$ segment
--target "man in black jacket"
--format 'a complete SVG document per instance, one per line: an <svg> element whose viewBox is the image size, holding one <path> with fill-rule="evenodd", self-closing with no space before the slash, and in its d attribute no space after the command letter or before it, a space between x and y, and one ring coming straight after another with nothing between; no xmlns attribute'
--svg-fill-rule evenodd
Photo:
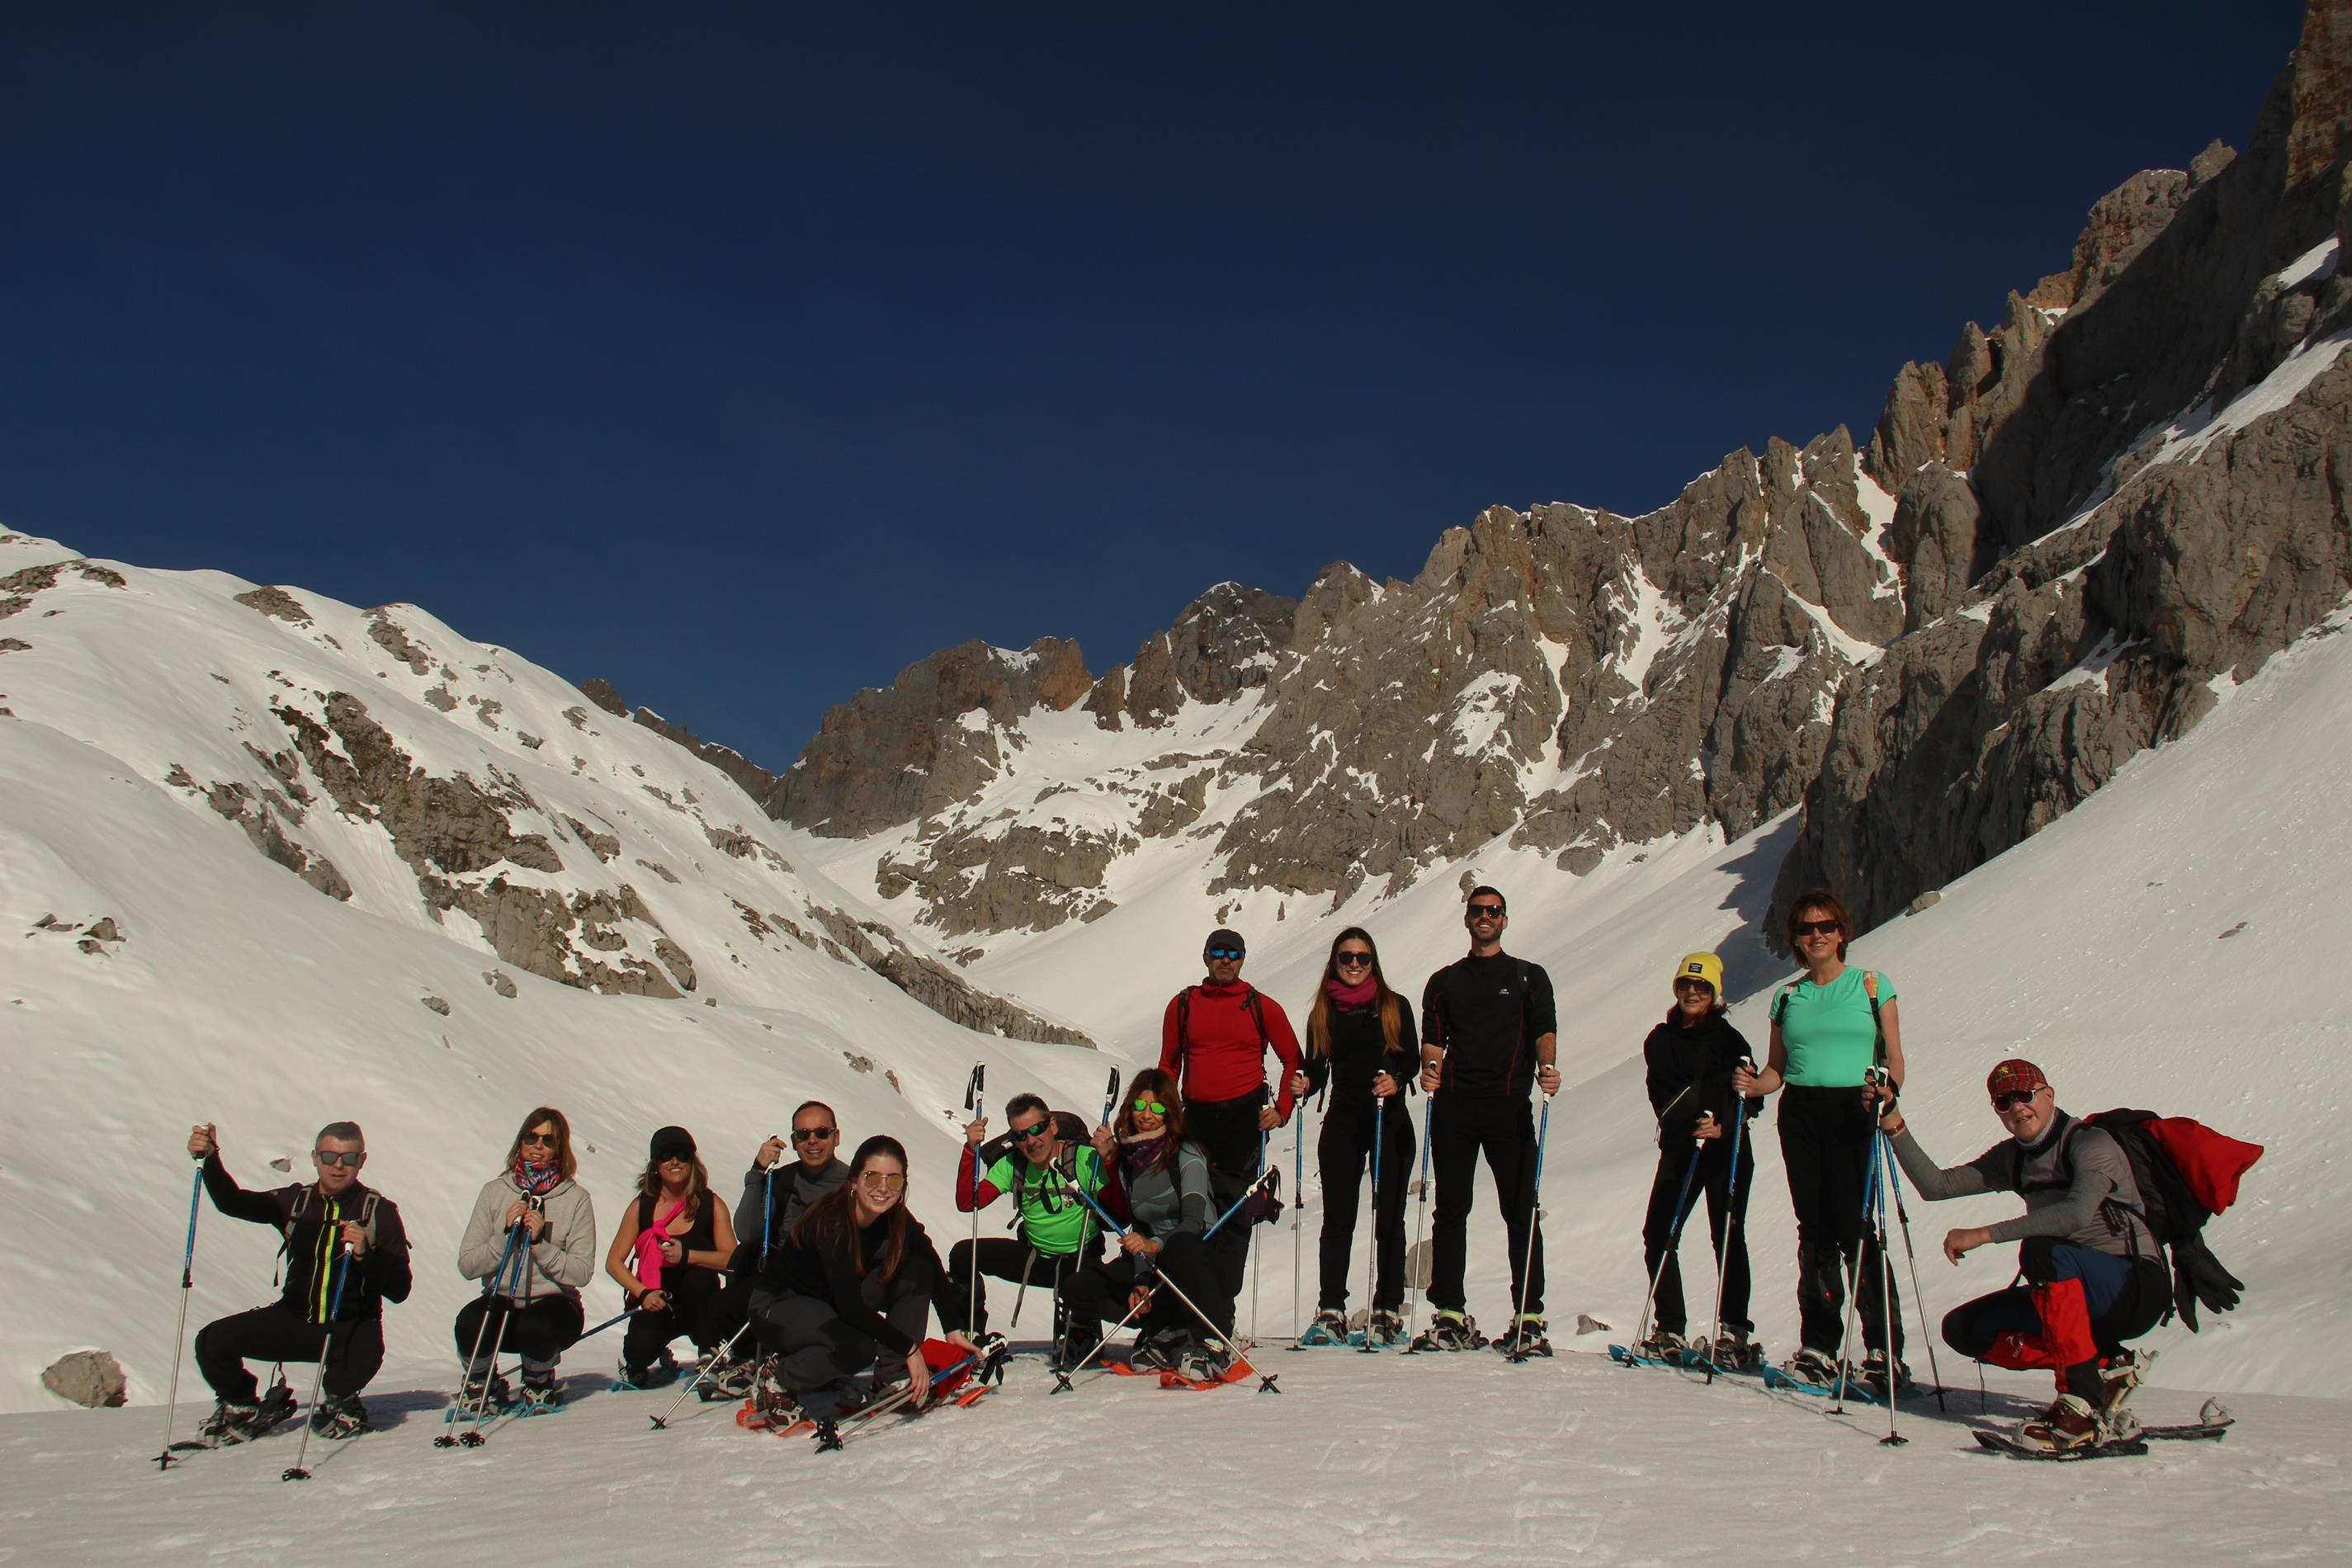
<svg viewBox="0 0 2352 1568"><path fill-rule="evenodd" d="M384 1353L381 1316L383 1302L405 1300L412 1285L409 1247L397 1208L358 1181L365 1157L363 1135L357 1123L338 1121L320 1130L311 1156L318 1180L264 1192L247 1192L225 1171L214 1124L194 1126L187 1146L191 1157L201 1161L203 1184L216 1210L228 1217L271 1226L284 1236L285 1280L278 1302L209 1322L195 1337L194 1360L218 1401L201 1435L218 1445L241 1442L265 1429L255 1378L244 1364L248 1360L323 1363L322 1401L311 1415L313 1430L325 1438L347 1437L368 1428L359 1394L380 1368Z"/></svg>
<svg viewBox="0 0 2352 1568"><path fill-rule="evenodd" d="M1554 1064L1557 1023L1552 986L1541 966L1505 954L1500 941L1507 921L1503 895L1481 885L1467 899L1465 920L1472 942L1468 955L1431 976L1423 1001L1422 1088L1432 1095L1430 1151L1436 1185L1430 1298L1435 1317L1413 1348L1459 1350L1484 1343L1464 1307L1466 1236L1476 1161L1483 1151L1507 1224L1515 1306L1522 1320L1494 1342L1498 1348L1549 1354L1543 1320L1543 1260L1535 1212L1537 1142L1529 1097L1531 1087L1554 1094L1561 1079Z"/></svg>

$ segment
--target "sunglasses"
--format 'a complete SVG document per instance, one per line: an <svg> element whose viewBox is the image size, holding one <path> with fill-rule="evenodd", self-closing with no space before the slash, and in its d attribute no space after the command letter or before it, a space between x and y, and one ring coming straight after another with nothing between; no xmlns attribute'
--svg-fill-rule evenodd
<svg viewBox="0 0 2352 1568"><path fill-rule="evenodd" d="M2003 1113L2030 1104L2040 1090L2036 1089L2009 1091L1993 1097L1991 1104L1997 1113Z"/></svg>
<svg viewBox="0 0 2352 1568"><path fill-rule="evenodd" d="M874 1171L868 1171L861 1173L858 1179L863 1184L870 1188L892 1191L902 1191L908 1183L905 1174Z"/></svg>
<svg viewBox="0 0 2352 1568"><path fill-rule="evenodd" d="M523 1134L520 1142L524 1146L539 1146L554 1147L558 1141L557 1136L551 1132L546 1133L530 1131Z"/></svg>
<svg viewBox="0 0 2352 1568"><path fill-rule="evenodd" d="M693 1156L689 1153L668 1153L657 1157L656 1164L669 1164L690 1165L693 1162Z"/></svg>
<svg viewBox="0 0 2352 1568"><path fill-rule="evenodd" d="M791 1140L794 1142L814 1142L830 1138L835 1135L837 1129L831 1126L824 1126L806 1129L794 1129L791 1134Z"/></svg>
<svg viewBox="0 0 2352 1568"><path fill-rule="evenodd" d="M314 1160L322 1167L344 1166L353 1169L359 1168L365 1158L363 1152L332 1152L314 1149Z"/></svg>
<svg viewBox="0 0 2352 1568"><path fill-rule="evenodd" d="M1025 1129L1012 1129L1011 1135L1015 1141L1024 1142L1029 1142L1049 1131L1052 1124L1049 1121L1042 1121Z"/></svg>
<svg viewBox="0 0 2352 1568"><path fill-rule="evenodd" d="M1472 919L1480 919L1501 918L1504 914L1504 907L1500 904L1486 903L1474 903L1467 906L1468 916Z"/></svg>
<svg viewBox="0 0 2352 1568"><path fill-rule="evenodd" d="M1375 963L1372 955L1368 952L1345 952L1336 955L1335 963L1338 967L1352 968L1370 967Z"/></svg>
<svg viewBox="0 0 2352 1568"><path fill-rule="evenodd" d="M1235 961L1243 959L1245 955L1244 950L1232 948L1215 948L1206 950L1204 955L1207 959L1220 961Z"/></svg>
<svg viewBox="0 0 2352 1568"><path fill-rule="evenodd" d="M1798 936L1833 935L1840 933L1843 929L1841 923L1833 920L1829 921L1798 921L1793 928Z"/></svg>
<svg viewBox="0 0 2352 1568"><path fill-rule="evenodd" d="M1167 1110L1166 1105L1160 1101L1144 1099L1139 1099L1132 1102L1132 1109L1137 1112L1158 1116L1165 1116Z"/></svg>

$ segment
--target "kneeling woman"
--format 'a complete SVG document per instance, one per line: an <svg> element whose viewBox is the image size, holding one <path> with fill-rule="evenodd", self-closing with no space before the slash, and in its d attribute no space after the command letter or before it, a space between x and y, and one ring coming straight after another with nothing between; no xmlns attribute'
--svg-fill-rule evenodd
<svg viewBox="0 0 2352 1568"><path fill-rule="evenodd" d="M1069 1289L1073 1348L1098 1343L1101 1321L1123 1319L1141 1308L1134 1364L1173 1368L1187 1360L1214 1362L1224 1352L1205 1340L1230 1341L1234 1301L1203 1239L1213 1217L1209 1163L1202 1148L1187 1139L1175 1076L1154 1068L1139 1073L1114 1126L1097 1131L1097 1148L1115 1173L1114 1202L1123 1201L1131 1222L1114 1258L1087 1264ZM1206 1323L1177 1295L1180 1290L1208 1318ZM1174 1289L1154 1289L1163 1277Z"/></svg>
<svg viewBox="0 0 2352 1568"><path fill-rule="evenodd" d="M708 1172L688 1131L672 1125L654 1133L637 1201L630 1205L608 1251L606 1270L621 1286L634 1310L623 1343L622 1383L634 1388L655 1387L674 1378L677 1370L667 1347L681 1335L694 1334L698 1351L709 1355L720 1342L707 1328L708 1310L737 1245L729 1210L710 1190Z"/></svg>
<svg viewBox="0 0 2352 1568"><path fill-rule="evenodd" d="M526 1414L554 1407L562 1402L553 1376L558 1359L582 1334L583 1317L580 1290L593 1277L594 1219L589 1193L575 1183L576 1164L567 1119L557 1110L542 1106L527 1115L508 1154L506 1167L479 1194L461 1241L457 1263L462 1278L483 1280L489 1289L460 1310L454 1325L457 1350L467 1359L465 1404L475 1410L510 1404L509 1392L492 1364L500 1346L520 1354Z"/></svg>
<svg viewBox="0 0 2352 1568"><path fill-rule="evenodd" d="M908 1380L916 1404L928 1394L931 1376L920 1349L930 1313L936 1310L950 1343L968 1352L974 1348L965 1331L966 1298L951 1289L932 1243L906 1205L907 1156L898 1140L879 1134L865 1141L855 1152L847 1182L809 1205L765 1262L751 1303L752 1327L771 1362L762 1369L761 1405L770 1424L792 1418L777 1395L786 1396L810 1419L828 1421L866 1402L852 1381L871 1368L877 1388Z"/></svg>

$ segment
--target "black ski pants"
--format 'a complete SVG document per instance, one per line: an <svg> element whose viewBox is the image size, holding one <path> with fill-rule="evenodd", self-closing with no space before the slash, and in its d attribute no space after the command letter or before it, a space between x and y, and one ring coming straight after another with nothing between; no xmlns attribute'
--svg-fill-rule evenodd
<svg viewBox="0 0 2352 1568"><path fill-rule="evenodd" d="M1167 1237L1155 1267L1173 1289L1161 1289L1137 1324L1139 1331L1183 1331L1198 1335L1207 1331L1230 1339L1234 1324L1234 1295L1223 1287L1222 1268L1199 1236L1181 1234ZM1127 1317L1129 1293L1137 1283L1152 1279L1152 1271L1139 1269L1133 1258L1122 1251L1105 1261L1090 1261L1078 1272L1068 1293L1074 1342L1085 1346L1099 1339L1103 1321L1116 1322ZM1176 1292L1189 1297L1201 1312L1197 1317ZM1200 1316L1209 1320L1205 1331Z"/></svg>
<svg viewBox="0 0 2352 1568"><path fill-rule="evenodd" d="M979 1274L1043 1290L1052 1303L1055 1340L1063 1338L1067 1291L1079 1272L1082 1259L1077 1254L1051 1254L1035 1251L1024 1239L1010 1237L958 1241L950 1251L949 1270L950 1288L957 1296L971 1299L975 1258ZM978 1292L977 1311L971 1331L975 1335L986 1330L988 1320L987 1291L983 1285Z"/></svg>
<svg viewBox="0 0 2352 1568"><path fill-rule="evenodd" d="M1842 1351L1846 1270L1855 1269L1857 1308L1865 1349L1902 1352L1903 1341L1898 1296L1863 1214L1877 1121L1860 1088L1790 1086L1781 1090L1778 1131L1797 1226L1801 1339L1803 1347L1834 1358Z"/></svg>
<svg viewBox="0 0 2352 1568"><path fill-rule="evenodd" d="M1245 1097L1223 1100L1188 1100L1184 1107L1187 1135L1202 1148L1209 1161L1215 1218L1223 1215L1261 1173L1265 1136L1258 1123L1264 1102L1261 1091ZM1209 1240L1223 1272L1224 1291L1237 1298L1244 1281L1253 1227L1244 1222L1248 1215L1237 1215Z"/></svg>
<svg viewBox="0 0 2352 1568"><path fill-rule="evenodd" d="M905 1377L905 1357L885 1350L877 1341L843 1321L830 1300L759 1290L748 1300L749 1315L762 1352L775 1356L777 1380L796 1394L811 1393L871 1371L883 1380ZM899 1331L919 1345L929 1326L931 1304L926 1293L899 1289L875 1272L860 1281L861 1300Z"/></svg>
<svg viewBox="0 0 2352 1568"><path fill-rule="evenodd" d="M668 1304L661 1311L640 1310L627 1321L621 1355L626 1368L646 1369L678 1337L691 1337L698 1352L713 1351L724 1339L707 1339L706 1321L710 1301L719 1291L722 1277L718 1271L696 1266L670 1267L662 1270L662 1289Z"/></svg>
<svg viewBox="0 0 2352 1568"><path fill-rule="evenodd" d="M1492 1175L1507 1226L1515 1310L1538 1314L1543 1310L1544 1278L1543 1250L1535 1217L1537 1147L1532 1108L1526 1099L1467 1099L1442 1090L1433 1101L1429 1134L1435 1184L1430 1303L1434 1309L1458 1310L1464 1309L1467 1222L1473 1206L1475 1163L1482 1152Z"/></svg>
<svg viewBox="0 0 2352 1568"><path fill-rule="evenodd" d="M1317 1146L1324 1207L1319 1243L1318 1307L1343 1311L1349 1300L1352 1249L1360 1186L1371 1164L1376 1131L1380 1148L1378 1187L1372 1203L1376 1278L1370 1307L1394 1312L1403 1302L1405 1243L1404 1214L1417 1146L1408 1103L1401 1094L1391 1098L1381 1110L1370 1099L1343 1106L1335 1102L1322 1121Z"/></svg>
<svg viewBox="0 0 2352 1568"><path fill-rule="evenodd" d="M318 1363L325 1348L322 1388L327 1395L338 1397L359 1394L379 1371L385 1352L380 1315L339 1321L330 1340L321 1326L309 1322L281 1301L213 1321L199 1331L194 1342L194 1358L204 1378L218 1397L233 1404L254 1404L257 1397L257 1380L244 1364L247 1360Z"/></svg>
<svg viewBox="0 0 2352 1568"><path fill-rule="evenodd" d="M1676 1138L1662 1148L1643 1230L1645 1268L1656 1280L1653 1320L1657 1330L1681 1336L1687 1331L1686 1308L1676 1253L1678 1218L1685 1237L1704 1193L1709 1237L1715 1247L1720 1283L1723 1326L1752 1334L1754 1325L1749 1317L1750 1273L1745 1235L1745 1215L1755 1169L1753 1150L1743 1132L1735 1183L1729 1127L1695 1153L1692 1142ZM1727 1204L1735 1221L1726 1236ZM1679 1216L1675 1205L1681 1194L1684 1206ZM1686 1194L1683 1186L1686 1173L1691 1181Z"/></svg>
<svg viewBox="0 0 2352 1568"><path fill-rule="evenodd" d="M526 1376L541 1377L551 1373L562 1353L579 1339L585 1322L580 1300L558 1291L520 1305L503 1296L477 1297L460 1309L455 1322L455 1339L460 1358L473 1355L478 1339L480 1359L490 1362L494 1348L520 1355Z"/></svg>

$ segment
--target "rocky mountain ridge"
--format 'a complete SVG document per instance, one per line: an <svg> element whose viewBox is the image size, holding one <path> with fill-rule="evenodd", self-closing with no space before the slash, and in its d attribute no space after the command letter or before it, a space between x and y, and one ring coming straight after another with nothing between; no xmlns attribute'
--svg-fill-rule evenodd
<svg viewBox="0 0 2352 1568"><path fill-rule="evenodd" d="M1707 828L1731 839L1801 806L1778 896L1826 880L1874 922L2021 839L2096 789L2130 755L2185 731L2210 706L2210 681L2239 677L2326 615L2350 590L2341 469L2352 370L2339 365L2352 300L2335 259L2352 217L2346 168L2352 3L2319 0L2241 156L2216 143L2184 171L2147 171L2095 202L2067 267L2011 300L1992 331L1969 323L1946 363L1904 366L1863 451L1844 430L1730 455L1664 508L1633 518L1575 506L1495 507L1442 537L1414 580L1380 584L1337 562L1296 602L1229 583L1209 589L1128 664L1091 677L1076 644L1047 637L1019 652L973 643L940 652L833 710L795 764L757 794L772 816L819 837L872 842L875 890L947 938L988 940L1111 914L1118 868L1158 841L1183 839L1212 898L1258 890L1339 904L1367 884L1390 893L1491 843L1539 850L1575 875L1615 851Z"/></svg>

